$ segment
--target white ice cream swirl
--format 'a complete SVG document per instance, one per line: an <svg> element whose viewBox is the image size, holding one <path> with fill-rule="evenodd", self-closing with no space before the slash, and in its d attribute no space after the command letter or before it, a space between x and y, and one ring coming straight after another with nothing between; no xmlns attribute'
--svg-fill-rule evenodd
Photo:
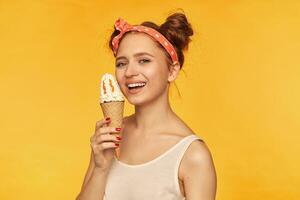
<svg viewBox="0 0 300 200"><path fill-rule="evenodd" d="M102 103L114 101L124 101L124 98L122 94L118 84L113 75L106 73L102 76L101 80L100 93L100 103Z"/></svg>

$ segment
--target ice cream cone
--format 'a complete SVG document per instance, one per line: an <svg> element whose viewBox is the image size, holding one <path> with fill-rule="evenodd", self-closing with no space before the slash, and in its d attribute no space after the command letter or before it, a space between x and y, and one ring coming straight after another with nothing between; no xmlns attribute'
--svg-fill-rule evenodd
<svg viewBox="0 0 300 200"><path fill-rule="evenodd" d="M123 116L124 106L124 101L114 101L112 102L100 103L101 106L104 117L110 117L110 122L108 126L111 127L121 127L122 125ZM115 148L116 157L119 158L119 147ZM110 133L113 134L115 133Z"/></svg>
<svg viewBox="0 0 300 200"><path fill-rule="evenodd" d="M102 76L100 91L100 103L104 117L110 117L110 122L108 126L111 127L122 127L123 114L124 110L124 98L116 81L112 75L107 73ZM115 148L116 157L119 158L120 151L118 146L117 148ZM110 133L113 134L115 133Z"/></svg>
<svg viewBox="0 0 300 200"><path fill-rule="evenodd" d="M121 127L122 123L124 107L124 101L111 101L113 102L108 102L102 103L100 104L103 112L104 117L110 117L111 121L109 125L111 127Z"/></svg>

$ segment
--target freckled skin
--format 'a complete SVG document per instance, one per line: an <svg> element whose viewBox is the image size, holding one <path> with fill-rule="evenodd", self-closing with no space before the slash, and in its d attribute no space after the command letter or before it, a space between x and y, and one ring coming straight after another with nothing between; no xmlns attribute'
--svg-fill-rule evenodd
<svg viewBox="0 0 300 200"><path fill-rule="evenodd" d="M130 32L121 40L119 49L118 50L117 56L125 56L127 59L118 60L122 63L126 63L125 65L120 67L116 67L115 73L117 81L120 86L121 90L130 103L136 105L144 104L162 95L167 95L169 85L167 79L168 81L169 72L167 64L165 60L165 55L162 49L158 47L151 37L144 33L140 33ZM142 80L148 83L141 94L131 95L126 92L126 87L125 83L126 79ZM147 55L138 57L133 57L134 54L140 52L146 52L151 54L155 57L153 57ZM144 63L139 62L145 58L150 60L150 62Z"/></svg>

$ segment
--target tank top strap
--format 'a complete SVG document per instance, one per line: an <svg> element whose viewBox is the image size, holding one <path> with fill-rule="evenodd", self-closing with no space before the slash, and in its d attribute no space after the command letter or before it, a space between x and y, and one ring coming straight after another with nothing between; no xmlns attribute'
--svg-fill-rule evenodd
<svg viewBox="0 0 300 200"><path fill-rule="evenodd" d="M176 153L176 160L175 158L176 163L175 164L176 170L178 170L180 163L186 151L193 141L198 140L202 141L203 142L205 141L198 136L194 134L192 135L190 135L183 139L183 140L179 145L174 152L175 155Z"/></svg>
<svg viewBox="0 0 300 200"><path fill-rule="evenodd" d="M189 146L193 141L198 139L199 140L203 142L205 142L200 137L194 134L187 136L177 143L165 156L165 158L170 165L174 167L175 166L176 168L179 167L180 162Z"/></svg>
<svg viewBox="0 0 300 200"><path fill-rule="evenodd" d="M179 170L180 164L185 153L188 148L192 143L193 141L198 140L199 140L203 142L205 141L196 135L194 134L186 137L179 142L175 149L174 148L167 157L167 162L164 163L168 163L168 168L170 171L171 177L172 177L175 189L178 195L182 195L181 194L180 188L178 180L179 176Z"/></svg>

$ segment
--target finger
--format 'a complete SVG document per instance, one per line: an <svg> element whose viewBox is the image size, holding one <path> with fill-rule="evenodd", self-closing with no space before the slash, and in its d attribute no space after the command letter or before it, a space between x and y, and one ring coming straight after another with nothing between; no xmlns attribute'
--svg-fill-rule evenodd
<svg viewBox="0 0 300 200"><path fill-rule="evenodd" d="M104 135L100 135L95 138L94 142L97 144L104 142L108 142L112 141L113 142L117 142L117 143L121 141L122 138L121 138L120 134L113 134L115 135L107 134L102 134Z"/></svg>
<svg viewBox="0 0 300 200"><path fill-rule="evenodd" d="M101 127L105 126L104 125L109 123L110 122L110 118L108 117L104 119L102 119L96 122L95 131Z"/></svg>
<svg viewBox="0 0 300 200"><path fill-rule="evenodd" d="M106 123L107 125L110 121L110 118L108 117L105 118L100 120L96 122L95 130L96 130L105 125Z"/></svg>
<svg viewBox="0 0 300 200"><path fill-rule="evenodd" d="M109 133L114 133L116 134L112 134L117 136L120 137L120 131L123 129L112 127L102 127L98 129L90 138L90 143L95 142L96 138L100 136L101 135L112 135Z"/></svg>
<svg viewBox="0 0 300 200"><path fill-rule="evenodd" d="M123 130L119 127L103 127L99 128L97 131L96 129L95 136L97 137L99 135L111 133L120 133L121 130Z"/></svg>
<svg viewBox="0 0 300 200"><path fill-rule="evenodd" d="M105 143L101 143L98 147L98 149L103 151L103 150L111 148L117 148L118 146L118 145L112 142L103 142Z"/></svg>
<svg viewBox="0 0 300 200"><path fill-rule="evenodd" d="M102 151L106 149L115 148L116 148L119 146L117 145L113 142L103 142L105 143L97 144L91 144L91 146L93 150L94 153L97 153L98 151Z"/></svg>

